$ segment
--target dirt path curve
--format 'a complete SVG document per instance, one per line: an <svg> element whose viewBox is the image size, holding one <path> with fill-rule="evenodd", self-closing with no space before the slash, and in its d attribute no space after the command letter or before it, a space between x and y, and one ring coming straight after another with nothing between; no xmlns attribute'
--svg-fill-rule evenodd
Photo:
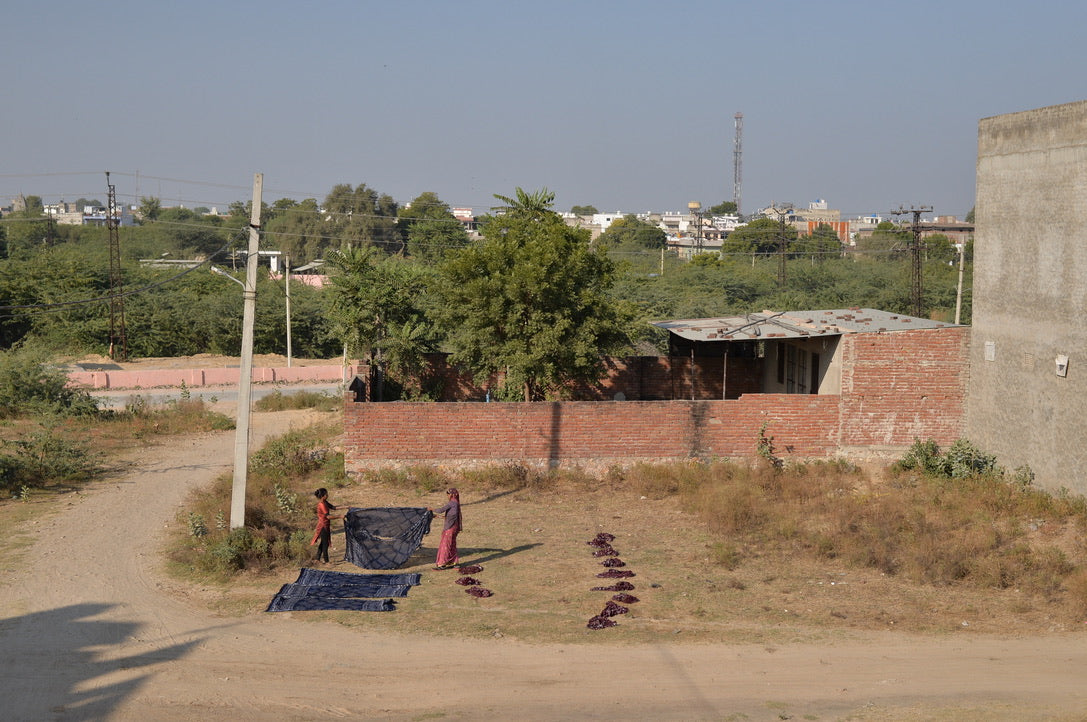
<svg viewBox="0 0 1087 722"><path fill-rule="evenodd" d="M505 639L461 641L370 633L305 619L303 614L258 615L240 619L220 618L184 598L186 593L161 577L159 544L185 494L230 467L234 435L222 432L144 450L125 474L94 486L36 521L37 540L14 568L4 568L0 597L0 718L7 720L185 720L223 718L234 720L385 719L613 719L627 717L685 720L868 719L1082 719L1087 710L1087 648L1079 635L1024 639L960 636L939 638L875 635L835 644L782 646L669 644L634 647L606 645L526 645ZM282 432L302 418L295 412L254 415L254 438Z"/></svg>

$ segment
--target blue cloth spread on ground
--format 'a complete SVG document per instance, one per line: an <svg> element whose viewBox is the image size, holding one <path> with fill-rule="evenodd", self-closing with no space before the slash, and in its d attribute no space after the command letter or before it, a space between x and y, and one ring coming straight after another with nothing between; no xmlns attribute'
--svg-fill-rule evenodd
<svg viewBox="0 0 1087 722"><path fill-rule="evenodd" d="M420 582L420 574L356 574L303 568L296 583L283 585L268 606L265 612L323 610L374 611L391 611L395 609L395 602L392 598L378 599L374 597L405 597L412 586Z"/></svg>
<svg viewBox="0 0 1087 722"><path fill-rule="evenodd" d="M337 584L381 584L404 585L412 586L420 583L421 577L420 573L378 574L361 574L309 568L303 568L294 584L316 585Z"/></svg>
<svg viewBox="0 0 1087 722"><path fill-rule="evenodd" d="M427 508L390 507L386 508L351 508L344 517L344 525L346 541L346 560L362 568L383 570L397 568L406 562L422 543L422 537L429 533L433 514Z"/></svg>

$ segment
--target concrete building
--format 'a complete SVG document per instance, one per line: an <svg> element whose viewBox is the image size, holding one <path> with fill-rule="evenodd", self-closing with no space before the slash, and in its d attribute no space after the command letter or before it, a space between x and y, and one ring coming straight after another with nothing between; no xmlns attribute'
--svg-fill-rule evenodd
<svg viewBox="0 0 1087 722"><path fill-rule="evenodd" d="M970 376L966 415L966 437L993 454L1008 469L1029 464L1039 485L1054 491L1062 487L1087 494L1087 325L1087 233L1081 221L1087 214L1087 100L983 119L979 123L977 168L976 231Z"/></svg>

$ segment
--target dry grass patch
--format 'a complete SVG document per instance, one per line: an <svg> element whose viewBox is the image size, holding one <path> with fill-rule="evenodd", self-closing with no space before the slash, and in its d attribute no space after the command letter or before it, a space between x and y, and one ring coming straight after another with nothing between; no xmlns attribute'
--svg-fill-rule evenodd
<svg viewBox="0 0 1087 722"><path fill-rule="evenodd" d="M247 518L264 526L249 533L260 541L240 555L240 567L219 569L220 577L234 579L218 604L226 609L260 613L281 584L293 580L312 554L307 542L313 527L312 488L329 486L333 502L364 506L438 506L450 484L460 488L465 527L460 537L461 562L485 567L475 577L495 595L481 600L467 595L452 571L432 572L438 536L434 531L400 571L421 572L423 581L389 614L326 612L297 614L391 632L478 636L501 635L531 641L761 641L809 640L861 630L901 629L913 632L1038 633L1082 628L1087 616L1087 516L1082 499L1046 493L991 477L940 481L912 473L866 473L844 463L822 463L784 468L725 463L637 466L596 477L577 471L539 472L514 465L454 474L430 467L378 471L349 481L337 475L335 454L310 469L290 465L313 459L314 449L335 449L333 426L320 431L295 432L294 441L265 449L277 470L295 469L254 482ZM599 612L612 593L591 590L617 581L595 576L606 570L587 542L600 532L609 532L639 600L612 630L587 630L587 620ZM223 484L200 498L225 509L229 491ZM343 555L343 537L334 530L333 557ZM332 568L362 572L342 562ZM285 497L298 503L284 513Z"/></svg>

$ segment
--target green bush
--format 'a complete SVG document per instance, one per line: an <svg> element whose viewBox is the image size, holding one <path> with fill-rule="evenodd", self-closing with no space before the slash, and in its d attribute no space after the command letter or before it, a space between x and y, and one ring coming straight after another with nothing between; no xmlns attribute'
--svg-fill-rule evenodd
<svg viewBox="0 0 1087 722"><path fill-rule="evenodd" d="M99 457L84 444L70 439L58 432L52 424L44 423L37 429L26 434L22 438L2 442L3 448L10 450L11 454L0 454L0 487L6 491L24 485L33 488L56 482L67 482L88 479L100 470Z"/></svg>
<svg viewBox="0 0 1087 722"><path fill-rule="evenodd" d="M51 414L69 416L92 415L98 412L97 404L87 392L67 387L68 377L63 371L50 367L48 357L42 352L31 349L19 348L0 353L0 417L12 417L33 414Z"/></svg>
<svg viewBox="0 0 1087 722"><path fill-rule="evenodd" d="M296 430L270 441L251 457L251 469L274 480L300 477L322 468L330 452L325 443L316 435L312 428Z"/></svg>
<svg viewBox="0 0 1087 722"><path fill-rule="evenodd" d="M933 477L962 479L978 475L1003 474L994 455L984 453L968 440L960 438L943 454L934 440L923 441L916 439L904 457L895 464L896 470L916 470Z"/></svg>

